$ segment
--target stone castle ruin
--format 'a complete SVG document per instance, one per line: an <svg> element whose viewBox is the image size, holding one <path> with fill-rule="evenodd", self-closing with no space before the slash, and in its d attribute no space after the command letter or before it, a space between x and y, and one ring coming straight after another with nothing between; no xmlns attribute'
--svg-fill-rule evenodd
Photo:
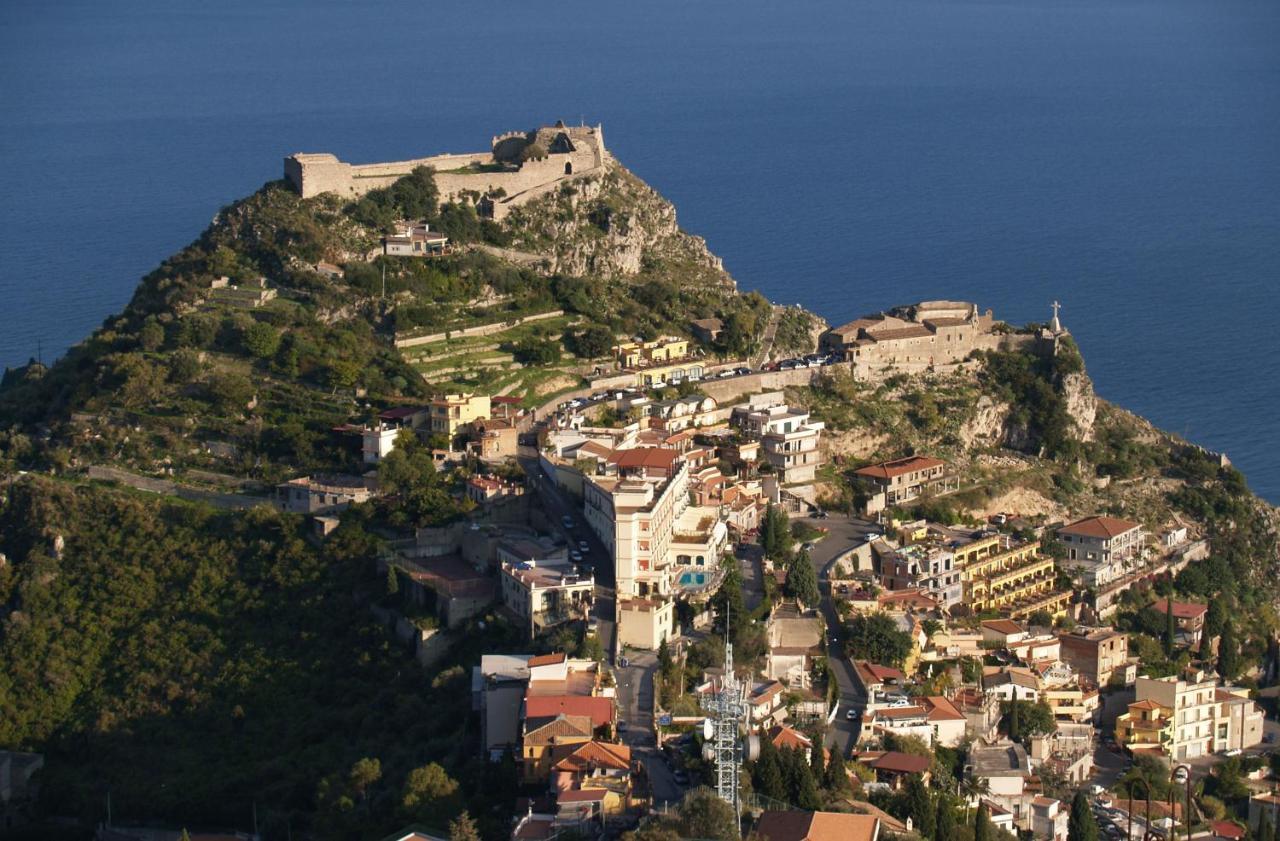
<svg viewBox="0 0 1280 841"><path fill-rule="evenodd" d="M329 192L345 198L356 198L372 190L387 187L419 166L432 167L442 201L473 200L481 213L500 221L513 209L557 188L561 183L603 170L609 155L604 143L602 126L566 126L562 121L527 132L512 132L494 137L488 152L449 154L388 163L350 164L329 153L298 153L284 158L284 175L305 199Z"/></svg>

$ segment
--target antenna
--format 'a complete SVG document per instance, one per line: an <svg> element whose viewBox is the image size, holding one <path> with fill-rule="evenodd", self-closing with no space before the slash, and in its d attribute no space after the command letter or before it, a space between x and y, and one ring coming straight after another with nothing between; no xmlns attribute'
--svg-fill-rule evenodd
<svg viewBox="0 0 1280 841"><path fill-rule="evenodd" d="M386 293L386 260L382 261L382 275L381 298L385 299Z"/></svg>
<svg viewBox="0 0 1280 841"><path fill-rule="evenodd" d="M706 756L716 763L716 793L719 798L733 807L735 816L740 815L739 789L739 774L742 757L741 724L745 711L744 686L737 681L733 663L733 646L731 640L731 604L726 598L724 677L704 702L704 707L709 713L706 726L711 730L711 744L706 750Z"/></svg>

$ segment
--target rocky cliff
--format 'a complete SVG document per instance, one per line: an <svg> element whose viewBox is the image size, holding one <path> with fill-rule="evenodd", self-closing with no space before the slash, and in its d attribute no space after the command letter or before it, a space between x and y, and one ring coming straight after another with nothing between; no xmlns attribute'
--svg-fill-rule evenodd
<svg viewBox="0 0 1280 841"><path fill-rule="evenodd" d="M674 206L662 196L611 158L604 173L567 182L555 191L512 212L506 223L514 236L515 247L547 256L551 271L567 275L612 278L632 278L661 270L687 281L732 288L735 282L723 269L721 259L710 253L703 239L689 234L679 227Z"/></svg>

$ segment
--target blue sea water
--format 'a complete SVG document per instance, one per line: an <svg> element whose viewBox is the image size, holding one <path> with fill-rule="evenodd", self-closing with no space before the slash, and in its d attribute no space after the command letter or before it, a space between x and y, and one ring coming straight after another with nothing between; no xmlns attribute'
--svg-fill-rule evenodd
<svg viewBox="0 0 1280 841"><path fill-rule="evenodd" d="M1261 494L1280 502L1278 281L1280 277L1280 5L1272 0L740 0L520 3L259 0L110 2L7 0L0 8L0 365L57 355L126 303L139 277L199 233L220 206L281 175L281 157L295 151L330 151L355 162L482 148L492 134L560 118L604 123L607 143L623 162L676 203L685 227L704 236L741 284L781 301L802 303L834 322L923 297L971 298L1012 322L1046 318L1058 298L1102 395L1232 457Z"/></svg>

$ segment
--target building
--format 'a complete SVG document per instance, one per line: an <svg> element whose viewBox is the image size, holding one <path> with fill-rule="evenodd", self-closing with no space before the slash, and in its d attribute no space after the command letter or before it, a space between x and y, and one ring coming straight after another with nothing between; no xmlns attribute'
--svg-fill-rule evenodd
<svg viewBox="0 0 1280 841"><path fill-rule="evenodd" d="M1127 634L1105 627L1094 628L1078 627L1070 631L1063 631L1058 634L1061 659L1080 675L1098 687L1106 687L1114 680L1125 685L1132 683L1135 677L1136 665L1129 663Z"/></svg>
<svg viewBox="0 0 1280 841"><path fill-rule="evenodd" d="M1017 620L1043 610L1055 617L1065 614L1070 602L1070 592L1055 589L1056 575L1053 558L1039 554L1039 541L1019 542L1007 535L1001 535L986 555L970 559L962 569L966 604L973 613L997 611Z"/></svg>
<svg viewBox="0 0 1280 841"><path fill-rule="evenodd" d="M1065 546L1068 553L1063 565L1080 575L1087 587L1097 588L1103 586L1122 576L1126 570L1145 556L1145 535L1140 524L1126 520L1101 515L1080 520L1057 529L1058 538Z"/></svg>
<svg viewBox="0 0 1280 841"><path fill-rule="evenodd" d="M877 664L864 660L854 662L854 675L867 699L869 704L874 703L883 698L884 695L901 693L905 688L906 680L904 673L898 669Z"/></svg>
<svg viewBox="0 0 1280 841"><path fill-rule="evenodd" d="M875 816L824 812L779 811L763 811L760 816L751 835L763 841L878 841L881 827L879 818Z"/></svg>
<svg viewBox="0 0 1280 841"><path fill-rule="evenodd" d="M942 493L954 488L954 483L948 483L946 462L939 459L914 455L862 467L855 471L855 476L868 488L869 496L865 510L868 515L911 501L927 494Z"/></svg>
<svg viewBox="0 0 1280 841"><path fill-rule="evenodd" d="M1159 678L1139 677L1136 682L1135 700L1116 722L1116 740L1131 750L1156 750L1173 760L1192 759L1223 751L1252 747L1261 742L1263 713L1255 703L1249 700L1244 690L1218 687L1217 677L1201 672L1188 672L1185 676Z"/></svg>
<svg viewBox="0 0 1280 841"><path fill-rule="evenodd" d="M1025 749L1018 743L1006 740L992 744L977 744L970 749L968 773L976 779L986 781L988 788L988 798L1005 810L1013 814L1015 822L1021 823L1027 815L1029 805L1026 801L1026 784L1031 775L1029 760Z"/></svg>
<svg viewBox="0 0 1280 841"><path fill-rule="evenodd" d="M362 477L345 475L301 477L277 485L277 502L284 511L307 514L322 514L340 511L351 505L365 502L372 498L374 481Z"/></svg>
<svg viewBox="0 0 1280 841"><path fill-rule="evenodd" d="M1269 825L1273 827L1280 826L1280 794L1273 792L1252 794L1249 801L1248 810L1248 824L1250 829L1257 830L1264 814L1267 816Z"/></svg>
<svg viewBox="0 0 1280 841"><path fill-rule="evenodd" d="M1031 829L1036 839L1049 839L1049 841L1066 841L1068 832L1069 812L1059 800L1043 796L1035 796L1031 802Z"/></svg>
<svg viewBox="0 0 1280 841"><path fill-rule="evenodd" d="M635 341L619 344L612 349L614 357L619 366L623 368L639 368L663 365L686 358L689 353L688 340L668 335L653 341Z"/></svg>
<svg viewBox="0 0 1280 841"><path fill-rule="evenodd" d="M822 655L822 629L820 621L816 615L802 613L795 604L782 603L769 616L766 632L769 649L766 656L765 677L785 681L790 688L807 688L810 684L814 658Z"/></svg>
<svg viewBox="0 0 1280 841"><path fill-rule="evenodd" d="M689 328L694 337L704 344L709 345L717 341L724 327L723 321L718 318L713 317L690 321Z"/></svg>
<svg viewBox="0 0 1280 841"><path fill-rule="evenodd" d="M747 403L733 408L730 421L747 439L759 441L761 446L760 457L771 466L779 481L784 484L799 484L812 482L824 460L820 451L821 434L825 427L823 422L811 420L808 410L791 408L784 402L782 393L768 393L757 396Z"/></svg>
<svg viewBox="0 0 1280 841"><path fill-rule="evenodd" d="M673 639L678 635L675 620L675 601L669 598L656 599L622 597L617 602L617 638L619 646L629 646L646 650L657 650L663 640Z"/></svg>
<svg viewBox="0 0 1280 841"><path fill-rule="evenodd" d="M531 637L549 627L576 619L585 619L589 613L594 591L594 580L590 572L580 572L576 566L564 560L531 560L516 563L506 562L501 563L501 593L504 606L523 624Z"/></svg>
<svg viewBox="0 0 1280 841"><path fill-rule="evenodd" d="M430 418L429 428L431 433L447 436L451 440L466 426L476 421L489 418L492 413L491 398L487 395L478 395L470 393L446 394L429 402Z"/></svg>
<svg viewBox="0 0 1280 841"><path fill-rule="evenodd" d="M918 589L926 591L944 608L949 608L961 602L964 593L961 573L955 563L952 553L940 545L921 543L908 545L881 556L881 583L884 588L891 591Z"/></svg>
<svg viewBox="0 0 1280 841"><path fill-rule="evenodd" d="M473 437L471 444L473 450L482 460L495 461L517 456L519 450L519 429L513 421L499 418L488 418L474 421L471 426Z"/></svg>
<svg viewBox="0 0 1280 841"><path fill-rule="evenodd" d="M521 779L525 784L549 782L555 748L567 746L576 747L592 741L594 728L590 715L560 714L548 717L526 718L521 743Z"/></svg>
<svg viewBox="0 0 1280 841"><path fill-rule="evenodd" d="M26 808L37 801L39 794L39 773L44 767L44 754L9 751L0 751L0 836L10 829L14 829L25 820Z"/></svg>
<svg viewBox="0 0 1280 841"><path fill-rule="evenodd" d="M1006 667L992 666L986 667L980 681L984 693L993 694L1003 702L1017 700L1035 702L1040 700L1041 682L1036 674L1028 669L1017 667Z"/></svg>
<svg viewBox="0 0 1280 841"><path fill-rule="evenodd" d="M396 224L394 233L384 236L382 240L384 254L390 256L427 257L436 256L448 253L448 237L439 232L431 231L427 222L415 222L403 221Z"/></svg>
<svg viewBox="0 0 1280 841"><path fill-rule="evenodd" d="M906 370L924 370L931 366L965 361L974 351L999 349L1002 344L1001 337L994 329L996 323L991 310L982 315L975 304L955 301L926 301L874 315L866 316L827 331L820 337L819 344L824 350L841 352L858 366L869 370L887 368Z"/></svg>
<svg viewBox="0 0 1280 841"><path fill-rule="evenodd" d="M524 485L513 481L503 479L493 476L472 476L467 481L465 490L467 498L478 504L482 504L523 495L525 490Z"/></svg>
<svg viewBox="0 0 1280 841"><path fill-rule="evenodd" d="M668 595L671 590L672 543L677 521L689 506L689 476L687 466L675 451L655 448L638 448L620 452L616 461L619 475L583 477L584 518L614 558L617 594L647 597Z"/></svg>
<svg viewBox="0 0 1280 841"><path fill-rule="evenodd" d="M1198 643L1203 630L1206 615L1208 610L1207 605L1190 602L1185 602L1174 600L1172 606L1172 611L1177 629L1186 634L1191 644ZM1153 602L1149 608L1163 615L1170 610L1169 599L1165 598Z"/></svg>
<svg viewBox="0 0 1280 841"><path fill-rule="evenodd" d="M362 461L367 464L377 464L394 449L397 437L404 428L397 424L379 422L369 427L354 428L361 433L362 451Z"/></svg>

